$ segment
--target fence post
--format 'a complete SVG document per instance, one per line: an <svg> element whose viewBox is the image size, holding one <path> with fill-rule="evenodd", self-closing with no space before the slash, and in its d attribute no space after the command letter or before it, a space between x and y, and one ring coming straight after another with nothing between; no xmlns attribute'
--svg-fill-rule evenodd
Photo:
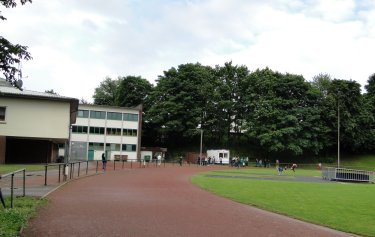
<svg viewBox="0 0 375 237"><path fill-rule="evenodd" d="M24 169L23 172L23 197L25 197L25 188L26 176L25 171L26 173L26 169Z"/></svg>
<svg viewBox="0 0 375 237"><path fill-rule="evenodd" d="M124 167L124 159L122 159L122 170Z"/></svg>
<svg viewBox="0 0 375 237"><path fill-rule="evenodd" d="M86 161L86 176L88 173L88 161Z"/></svg>
<svg viewBox="0 0 375 237"><path fill-rule="evenodd" d="M72 173L75 171L73 171L74 165L74 163L71 163L70 166L71 166L70 173L70 179L72 179L73 175Z"/></svg>
<svg viewBox="0 0 375 237"><path fill-rule="evenodd" d="M60 184L61 179L60 175L61 177L61 164L59 164L59 172L58 181Z"/></svg>
<svg viewBox="0 0 375 237"><path fill-rule="evenodd" d="M79 163L78 168L78 178L80 175L80 166L81 162L79 160L78 165Z"/></svg>
<svg viewBox="0 0 375 237"><path fill-rule="evenodd" d="M96 174L98 171L98 160L96 163Z"/></svg>
<svg viewBox="0 0 375 237"><path fill-rule="evenodd" d="M115 171L116 160L112 161L114 162L114 169Z"/></svg>
<svg viewBox="0 0 375 237"><path fill-rule="evenodd" d="M14 186L13 188L14 182L14 172L11 176L11 203L10 207L13 208L13 194Z"/></svg>
<svg viewBox="0 0 375 237"><path fill-rule="evenodd" d="M47 165L45 165L45 181L44 185L47 186Z"/></svg>

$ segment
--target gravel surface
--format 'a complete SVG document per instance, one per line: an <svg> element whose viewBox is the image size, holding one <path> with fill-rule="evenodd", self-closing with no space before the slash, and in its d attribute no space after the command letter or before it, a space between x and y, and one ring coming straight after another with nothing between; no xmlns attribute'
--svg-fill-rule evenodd
<svg viewBox="0 0 375 237"><path fill-rule="evenodd" d="M351 236L351 235L297 220L234 202L224 198L216 196L191 184L190 177L198 172L216 169L218 167L181 167L135 169L121 170L88 177L70 182L48 196L50 200L49 204L41 209L36 217L29 223L29 227L24 229L22 236L30 237L35 236L138 236L150 237L155 236L171 237L186 236L226 236L254 236L258 237L269 236L281 237L286 236L301 236L305 237L314 236Z"/></svg>

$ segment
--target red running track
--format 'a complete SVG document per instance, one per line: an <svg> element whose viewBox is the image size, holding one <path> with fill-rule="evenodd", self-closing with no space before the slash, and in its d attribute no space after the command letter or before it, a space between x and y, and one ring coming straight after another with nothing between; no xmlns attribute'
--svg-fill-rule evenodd
<svg viewBox="0 0 375 237"><path fill-rule="evenodd" d="M319 236L326 237L351 235L297 220L234 202L224 198L216 196L190 183L190 178L194 173L216 168L210 167L170 167L168 168L151 168L122 170L84 178L71 182L49 195L50 203L41 209L36 217L30 222L29 227L24 230L22 236L30 237L35 236L107 236L140 236L149 237L156 236L169 237L187 236L191 237L200 236L226 237L231 236L254 236L258 237L269 236L281 237L286 236L291 237L296 236L300 237Z"/></svg>

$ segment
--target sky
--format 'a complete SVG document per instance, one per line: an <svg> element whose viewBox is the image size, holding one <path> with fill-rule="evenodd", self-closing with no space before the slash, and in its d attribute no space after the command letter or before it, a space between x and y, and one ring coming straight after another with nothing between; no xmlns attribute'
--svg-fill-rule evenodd
<svg viewBox="0 0 375 237"><path fill-rule="evenodd" d="M332 78L354 80L364 86L371 74L375 73L375 0L198 0L46 0L33 0L32 4L20 5L12 9L6 9L1 5L0 10L7 20L0 22L1 35L14 43L28 46L33 60L22 62L24 89L43 92L52 89L59 94L92 102L95 90L106 77L115 79L119 76L141 76L155 85L155 80L165 71L182 64L198 62L210 66L221 65L232 60L233 65L246 65L250 71L267 67L275 71L303 75L307 82L320 73L329 74Z"/></svg>

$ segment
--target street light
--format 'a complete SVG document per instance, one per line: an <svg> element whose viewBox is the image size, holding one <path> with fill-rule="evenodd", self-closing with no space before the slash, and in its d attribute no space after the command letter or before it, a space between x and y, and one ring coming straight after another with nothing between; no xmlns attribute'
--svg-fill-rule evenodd
<svg viewBox="0 0 375 237"><path fill-rule="evenodd" d="M202 151L203 137L203 129L201 126L200 131L200 162L201 164L199 165L202 165L202 157L203 159L202 155Z"/></svg>
<svg viewBox="0 0 375 237"><path fill-rule="evenodd" d="M338 135L337 134L338 138L337 136L338 143L338 149L337 147L338 151L338 169L340 166L340 115L339 102L337 105L338 109L337 107L338 113L338 133L337 131Z"/></svg>

